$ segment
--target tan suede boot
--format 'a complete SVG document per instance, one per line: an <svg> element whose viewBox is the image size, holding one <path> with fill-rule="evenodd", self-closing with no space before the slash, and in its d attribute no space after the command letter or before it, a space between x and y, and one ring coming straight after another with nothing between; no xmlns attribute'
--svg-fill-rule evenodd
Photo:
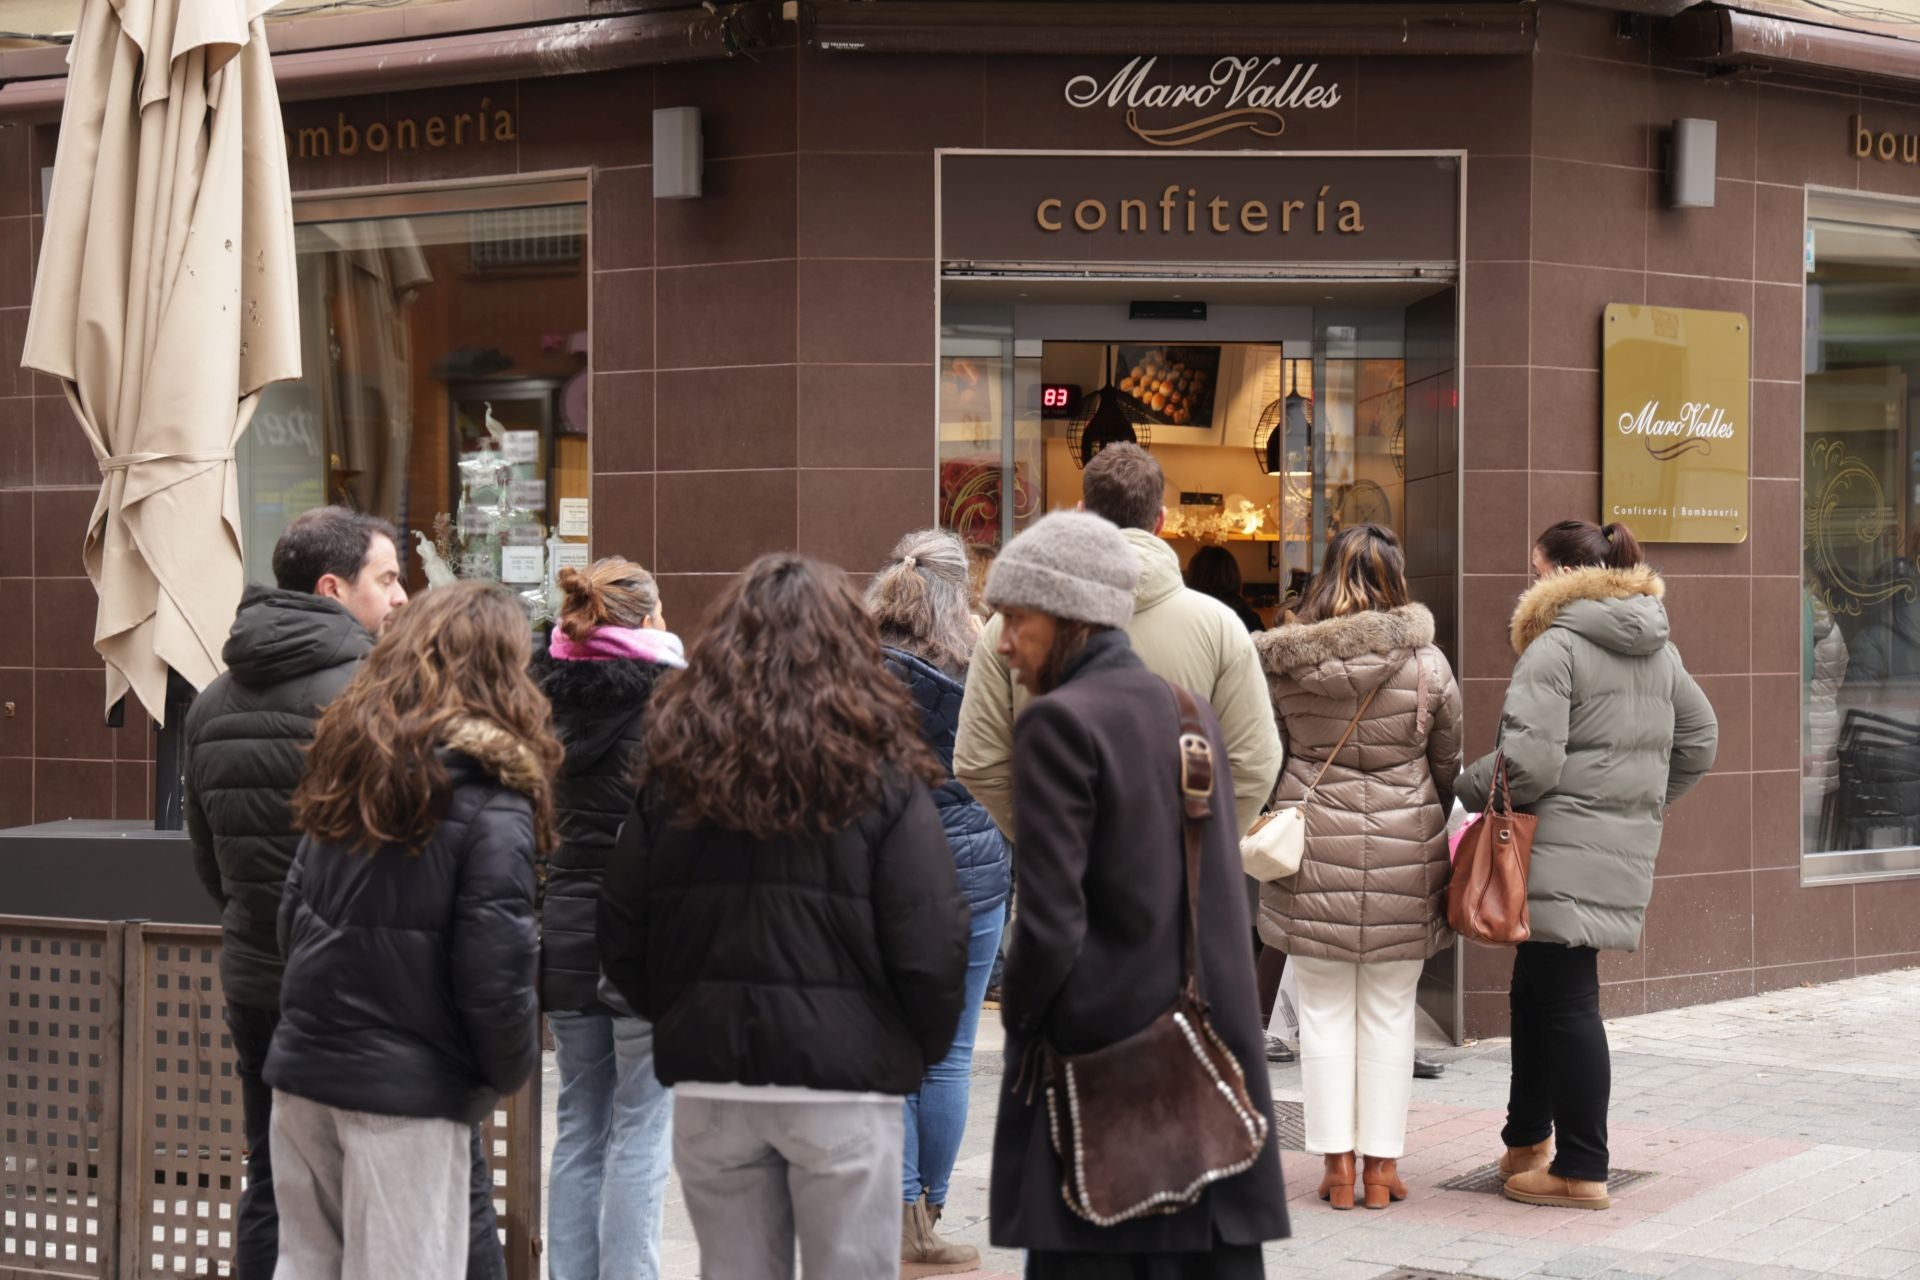
<svg viewBox="0 0 1920 1280"><path fill-rule="evenodd" d="M1546 1169L1551 1164L1553 1143L1551 1138L1527 1147L1508 1147L1499 1162L1499 1172L1503 1178L1510 1178L1519 1173Z"/></svg>
<svg viewBox="0 0 1920 1280"><path fill-rule="evenodd" d="M977 1268L980 1254L975 1247L947 1242L933 1230L937 1214L923 1199L915 1204L903 1205L901 1259L903 1266L915 1267L913 1274L921 1277L962 1272Z"/></svg>
<svg viewBox="0 0 1920 1280"><path fill-rule="evenodd" d="M1593 1210L1610 1209L1610 1200L1605 1182L1566 1179L1540 1169L1517 1173L1506 1181L1504 1192L1508 1199L1527 1204Z"/></svg>

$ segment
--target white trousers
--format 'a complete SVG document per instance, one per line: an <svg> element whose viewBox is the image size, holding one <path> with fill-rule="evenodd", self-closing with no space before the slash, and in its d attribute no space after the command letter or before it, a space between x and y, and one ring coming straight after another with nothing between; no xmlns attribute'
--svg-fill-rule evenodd
<svg viewBox="0 0 1920 1280"><path fill-rule="evenodd" d="M279 1217L279 1250L274 1280L463 1280L467 1273L471 1126L447 1120L387 1116L341 1110L275 1090L270 1130L275 1194Z"/></svg>
<svg viewBox="0 0 1920 1280"><path fill-rule="evenodd" d="M1399 1159L1404 1151L1415 1042L1417 985L1424 966L1419 960L1365 963L1294 957L1299 997L1300 1041L1307 1151L1317 1155L1353 1151L1365 1156Z"/></svg>

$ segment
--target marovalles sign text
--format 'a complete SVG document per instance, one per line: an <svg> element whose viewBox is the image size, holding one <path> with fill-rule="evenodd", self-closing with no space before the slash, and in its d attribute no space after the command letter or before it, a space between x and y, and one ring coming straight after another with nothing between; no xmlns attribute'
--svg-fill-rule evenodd
<svg viewBox="0 0 1920 1280"><path fill-rule="evenodd" d="M1318 63L1291 63L1280 57L1221 57L1201 77L1177 78L1160 74L1157 56L1139 56L1108 77L1080 73L1067 81L1064 95L1069 106L1082 110L1096 108L1123 110L1126 128L1141 140L1156 146L1185 146L1240 129L1268 139L1280 137L1286 128L1285 110L1329 110L1342 100L1338 82L1315 82L1320 70ZM1141 110L1195 110L1208 113L1161 127L1148 127L1141 122Z"/></svg>
<svg viewBox="0 0 1920 1280"><path fill-rule="evenodd" d="M1272 263L1277 261L1451 264L1458 257L1458 163L1451 157L1291 156L1254 152L1089 154L950 152L941 156L941 258L954 262L1161 262Z"/></svg>
<svg viewBox="0 0 1920 1280"><path fill-rule="evenodd" d="M1750 323L1738 313L1613 304L1604 313L1602 416L1603 448L1602 519L1627 523L1643 541L1723 543L1744 542L1748 533Z"/></svg>

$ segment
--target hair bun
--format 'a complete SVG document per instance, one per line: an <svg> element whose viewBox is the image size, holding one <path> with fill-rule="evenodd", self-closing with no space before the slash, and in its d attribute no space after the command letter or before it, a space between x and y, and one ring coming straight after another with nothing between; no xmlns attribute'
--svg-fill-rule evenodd
<svg viewBox="0 0 1920 1280"><path fill-rule="evenodd" d="M556 577L556 583L563 593L571 597L591 598L595 593L595 586L590 575L573 566L561 568Z"/></svg>

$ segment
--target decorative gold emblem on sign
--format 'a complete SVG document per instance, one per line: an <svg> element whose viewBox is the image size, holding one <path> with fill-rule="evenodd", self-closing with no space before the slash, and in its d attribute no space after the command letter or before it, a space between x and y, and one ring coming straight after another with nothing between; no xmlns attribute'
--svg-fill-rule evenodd
<svg viewBox="0 0 1920 1280"><path fill-rule="evenodd" d="M1151 145L1166 147L1188 146L1239 129L1245 129L1259 137L1278 138L1285 132L1285 119L1277 111L1259 108L1242 108L1235 110L1225 111L1172 126L1152 129L1144 128L1138 123L1138 111L1129 109L1125 117L1125 125L1133 134Z"/></svg>
<svg viewBox="0 0 1920 1280"><path fill-rule="evenodd" d="M1849 452L1844 441L1828 438L1809 448L1806 482L1806 546L1817 570L1821 599L1832 612L1859 618L1866 608L1898 597L1910 602L1917 597L1913 578L1899 574L1870 581L1859 578L1851 567L1859 561L1858 548L1883 548L1893 525L1892 509L1878 474L1865 461Z"/></svg>
<svg viewBox="0 0 1920 1280"><path fill-rule="evenodd" d="M1602 407L1603 445L1603 519L1628 524L1643 542L1741 543L1748 535L1750 323L1738 313L1614 304L1605 308Z"/></svg>

